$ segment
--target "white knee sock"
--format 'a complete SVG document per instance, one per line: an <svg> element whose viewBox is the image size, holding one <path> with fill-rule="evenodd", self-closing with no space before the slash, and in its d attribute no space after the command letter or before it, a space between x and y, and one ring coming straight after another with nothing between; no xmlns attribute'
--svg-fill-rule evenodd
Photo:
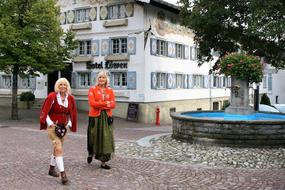
<svg viewBox="0 0 285 190"><path fill-rule="evenodd" d="M51 166L56 166L56 162L55 157L52 153L50 163Z"/></svg>
<svg viewBox="0 0 285 190"><path fill-rule="evenodd" d="M64 167L63 158L62 156L58 157L55 158L57 166L59 171L62 172L64 171Z"/></svg>

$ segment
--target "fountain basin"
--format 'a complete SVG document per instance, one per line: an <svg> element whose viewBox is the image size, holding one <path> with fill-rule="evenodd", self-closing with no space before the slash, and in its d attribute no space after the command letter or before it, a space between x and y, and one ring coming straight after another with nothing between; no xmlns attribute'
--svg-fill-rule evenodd
<svg viewBox="0 0 285 190"><path fill-rule="evenodd" d="M285 114L279 113L258 112L246 115L230 114L222 112L203 111L199 112L195 111L196 112L172 112L171 115L173 122L173 132L172 137L176 139L193 143L199 143L213 145L224 145L248 147L255 146L285 146Z"/></svg>

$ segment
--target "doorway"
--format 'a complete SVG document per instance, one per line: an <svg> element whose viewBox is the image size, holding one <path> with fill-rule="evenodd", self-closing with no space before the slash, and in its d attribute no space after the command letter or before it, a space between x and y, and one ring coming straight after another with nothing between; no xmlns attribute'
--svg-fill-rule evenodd
<svg viewBox="0 0 285 190"><path fill-rule="evenodd" d="M69 82L71 84L72 73L73 67L72 68L72 63L66 63L66 64L65 68L59 71L55 71L51 73L48 74L48 95L50 92L54 92L54 86L56 82L59 78L66 78Z"/></svg>

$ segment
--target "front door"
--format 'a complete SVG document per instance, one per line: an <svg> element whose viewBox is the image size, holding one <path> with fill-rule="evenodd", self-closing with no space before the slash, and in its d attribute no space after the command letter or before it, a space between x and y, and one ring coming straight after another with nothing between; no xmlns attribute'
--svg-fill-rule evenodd
<svg viewBox="0 0 285 190"><path fill-rule="evenodd" d="M56 82L58 79L59 75L59 71L55 71L49 74L48 75L48 95L50 92L54 92L54 86Z"/></svg>
<svg viewBox="0 0 285 190"><path fill-rule="evenodd" d="M66 78L69 82L71 86L72 70L73 70L72 63L66 63L66 67L62 70L60 72L60 77L62 78Z"/></svg>
<svg viewBox="0 0 285 190"><path fill-rule="evenodd" d="M69 82L71 84L72 71L73 67L72 68L72 63L66 63L66 67L63 69L59 71L55 71L49 74L48 75L48 95L50 92L54 92L54 86L56 82L59 78L59 77L64 78L66 78Z"/></svg>

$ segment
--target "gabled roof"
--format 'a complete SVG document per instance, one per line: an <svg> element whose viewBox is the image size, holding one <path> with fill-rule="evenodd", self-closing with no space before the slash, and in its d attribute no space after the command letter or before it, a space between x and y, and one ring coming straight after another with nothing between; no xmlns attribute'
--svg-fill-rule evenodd
<svg viewBox="0 0 285 190"><path fill-rule="evenodd" d="M178 6L174 5L163 0L135 0L143 3L145 3L150 4L158 7L163 8L176 13L179 13L180 10Z"/></svg>

